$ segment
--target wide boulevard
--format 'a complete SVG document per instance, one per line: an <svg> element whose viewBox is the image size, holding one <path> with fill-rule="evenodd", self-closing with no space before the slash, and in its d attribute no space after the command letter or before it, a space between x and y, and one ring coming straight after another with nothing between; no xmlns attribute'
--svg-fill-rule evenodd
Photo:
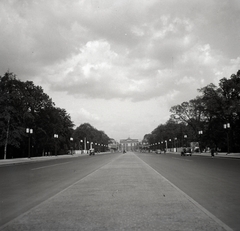
<svg viewBox="0 0 240 231"><path fill-rule="evenodd" d="M229 226L234 230L240 230L240 159L216 157L212 158L210 156L202 156L196 155L184 157L174 154L139 154L139 157L172 183L197 202L202 206Z"/></svg>
<svg viewBox="0 0 240 231"><path fill-rule="evenodd" d="M140 159L179 189L190 198L221 221L234 230L240 230L240 159L203 156L196 155L185 157L175 154L133 153ZM21 215L34 208L43 202L53 197L87 176L123 155L129 155L120 153L110 153L93 156L89 156L85 155L77 157L72 157L58 158L45 161L23 163L15 165L0 166L0 195L1 201L0 208L0 227ZM186 215L186 222L189 218Z"/></svg>

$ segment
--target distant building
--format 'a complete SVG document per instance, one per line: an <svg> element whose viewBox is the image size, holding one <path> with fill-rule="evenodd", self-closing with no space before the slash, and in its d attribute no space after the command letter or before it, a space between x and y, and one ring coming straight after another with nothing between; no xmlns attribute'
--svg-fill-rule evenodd
<svg viewBox="0 0 240 231"><path fill-rule="evenodd" d="M126 139L121 139L120 142L120 148L122 152L124 150L129 151L136 151L139 147L139 143L138 139L133 139L130 138Z"/></svg>

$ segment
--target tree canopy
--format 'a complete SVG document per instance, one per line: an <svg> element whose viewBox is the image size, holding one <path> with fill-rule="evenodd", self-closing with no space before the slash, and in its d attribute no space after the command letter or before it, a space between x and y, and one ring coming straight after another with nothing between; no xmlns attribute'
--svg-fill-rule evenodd
<svg viewBox="0 0 240 231"><path fill-rule="evenodd" d="M170 110L171 114L170 119L166 124L160 125L155 129L152 132L148 137L149 142L152 143L166 139L175 138L182 140L185 133L190 141L201 141L202 146L212 146L220 148L223 150L227 150L227 143L229 138L230 151L240 151L240 145L238 141L240 138L240 70L235 74L231 75L229 79L225 77L220 80L218 86L216 86L212 83L198 90L200 95L195 98L188 101L189 102L184 102L179 105L172 106ZM230 128L224 128L224 124L229 124ZM200 137L199 131L203 131Z"/></svg>
<svg viewBox="0 0 240 231"><path fill-rule="evenodd" d="M4 76L0 76L0 158L5 158L26 157L28 152L28 139L31 139L31 156L38 156L47 153L53 153L56 147L59 154L65 153L71 148L70 137L74 136L75 139L87 137L92 141L107 144L109 138L103 131L99 131L91 126L90 124L82 124L74 131L74 125L69 114L68 114L66 110L55 106L51 99L43 90L41 86L35 86L33 82L29 81L24 82L17 79L15 74L8 72ZM33 132L30 137L26 132L26 128L31 128ZM58 139L54 139L54 134L58 134Z"/></svg>
<svg viewBox="0 0 240 231"><path fill-rule="evenodd" d="M100 131L95 128L88 123L83 123L85 124L82 124L74 130L73 135L74 140L79 142L80 141L85 139L94 143L105 145L107 145L110 138L106 135L104 131Z"/></svg>

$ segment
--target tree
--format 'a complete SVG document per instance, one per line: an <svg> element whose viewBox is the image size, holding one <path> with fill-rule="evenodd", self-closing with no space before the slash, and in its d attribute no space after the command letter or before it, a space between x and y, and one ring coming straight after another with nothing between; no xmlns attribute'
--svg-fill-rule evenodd
<svg viewBox="0 0 240 231"><path fill-rule="evenodd" d="M82 124L74 130L73 136L74 140L78 140L78 143L80 140L84 140L85 138L90 142L107 145L110 138L106 135L104 131L100 131L98 130L88 123L83 123L85 124Z"/></svg>
<svg viewBox="0 0 240 231"><path fill-rule="evenodd" d="M231 123L231 128L229 131L230 142L233 151L239 150L240 146L238 141L240 137L240 71L239 70L235 76L235 74L231 75L230 79L225 78L221 79L219 83L219 87L215 86L214 84L210 84L198 90L202 94L189 102L184 102L180 105L173 106L170 110L171 114L172 112L171 118L175 121L184 123L191 127L194 132L196 139L198 130L204 130L203 138L206 145L211 146L215 145L215 146L224 148L225 149L227 145L226 139L224 135L225 132L223 128L224 123Z"/></svg>
<svg viewBox="0 0 240 231"><path fill-rule="evenodd" d="M19 148L24 134L24 129L22 125L22 120L23 120L21 112L22 108L21 98L22 98L21 90L22 86L21 82L17 80L15 74L8 72L2 77L0 75L0 134L0 146L4 146L4 154L3 158L6 159L7 157L7 153L8 145Z"/></svg>
<svg viewBox="0 0 240 231"><path fill-rule="evenodd" d="M180 105L178 105L171 107L170 112L172 113L170 117L171 119L177 123L181 123L183 126L183 123L186 127L190 128L188 133L190 134L192 133L192 138L196 140L199 129L200 130L203 125L202 124L204 120L204 108L202 104L202 100L200 97L196 97L196 98L191 100L188 102L184 102ZM192 132L190 132L191 129Z"/></svg>
<svg viewBox="0 0 240 231"><path fill-rule="evenodd" d="M229 79L225 78L221 78L219 85L219 90L221 91L223 100L223 107L224 111L223 112L222 123L227 123L227 122L231 124L231 129L229 130L229 134L230 144L232 151L235 151L240 150L240 146L239 142L240 136L240 69L236 74L232 74L230 78Z"/></svg>
<svg viewBox="0 0 240 231"><path fill-rule="evenodd" d="M71 120L70 116L65 109L57 108L48 95L44 93L43 89L39 86L35 86L33 82L29 81L23 82L17 79L15 75L12 73L7 72L2 78L0 75L0 147L3 147L3 158L7 158L7 153L8 147L12 147L13 151L17 148L16 152L12 152L12 157L19 156L20 148L24 151L26 148L25 139L26 137L25 128L32 128L34 132L32 142L34 146L34 155L41 155L45 149L51 150L53 145L53 133L59 132L60 146L63 151L70 146L69 139L73 132L73 128L74 124Z"/></svg>

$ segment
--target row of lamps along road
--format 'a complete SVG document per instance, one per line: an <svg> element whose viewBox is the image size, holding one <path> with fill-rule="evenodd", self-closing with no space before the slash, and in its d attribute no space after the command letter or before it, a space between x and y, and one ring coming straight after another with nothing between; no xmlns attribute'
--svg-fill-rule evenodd
<svg viewBox="0 0 240 231"><path fill-rule="evenodd" d="M31 158L31 136L33 133L33 129L31 128L26 128L26 132L28 135L28 158ZM91 147L92 149L93 142L91 142L84 140L85 141L81 140L80 141L81 143L84 142L84 150L87 150L87 144L91 143L90 144L89 150ZM57 144L56 140L58 139L58 134L54 134L55 144L55 154L57 157ZM95 143L96 147L98 145L104 147L102 146L107 147L107 145ZM73 153L73 148L71 145L71 156ZM73 138L71 137L70 136L70 141L73 142Z"/></svg>
<svg viewBox="0 0 240 231"><path fill-rule="evenodd" d="M223 124L223 128L227 131L227 145L228 149L227 153L230 153L229 138L229 134L228 132L231 126L230 127L230 123L225 123L227 124ZM162 146L165 141L166 150L168 147L168 141L170 142L173 140L171 139L163 141L153 144L150 144L150 146L156 145L159 144L159 145L161 144L162 144ZM201 130L199 132L198 130L199 137L201 141L201 136L203 135L203 131ZM177 151L177 138L174 138L176 151ZM185 143L187 143L187 135L185 135L183 136L186 141ZM170 149L171 151L171 146Z"/></svg>

